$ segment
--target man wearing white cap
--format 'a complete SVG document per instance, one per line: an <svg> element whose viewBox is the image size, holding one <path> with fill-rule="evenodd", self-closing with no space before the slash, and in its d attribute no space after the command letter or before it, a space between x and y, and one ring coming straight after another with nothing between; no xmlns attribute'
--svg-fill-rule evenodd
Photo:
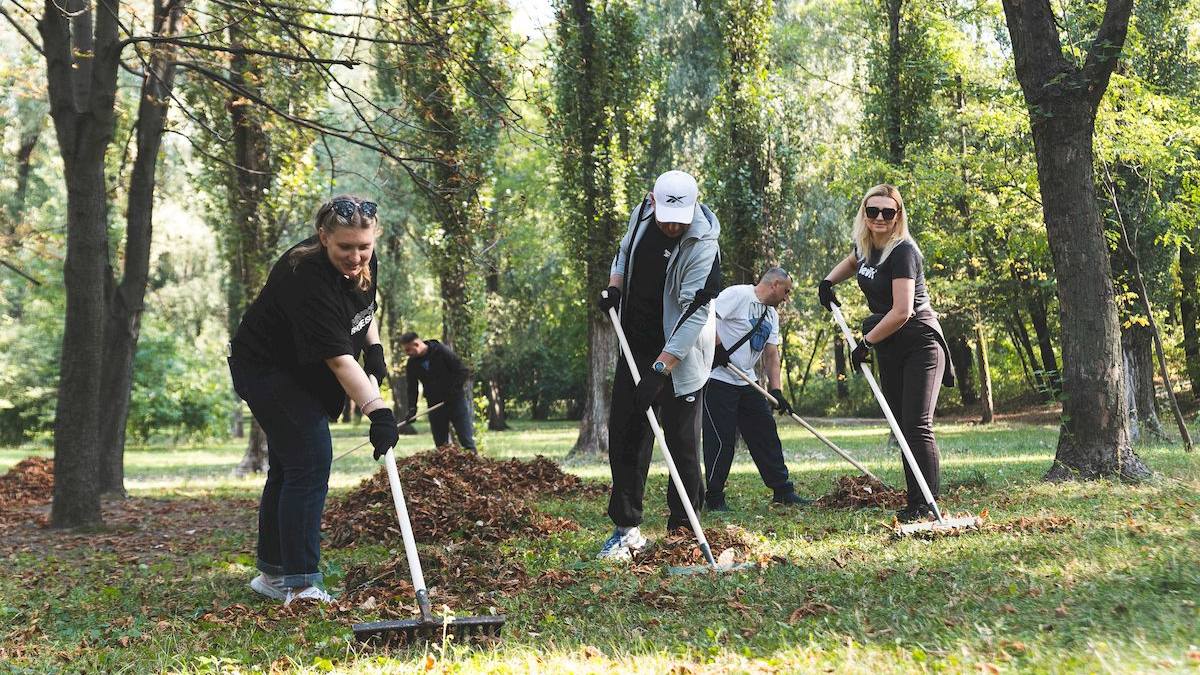
<svg viewBox="0 0 1200 675"><path fill-rule="evenodd" d="M607 559L629 559L648 544L638 529L643 519L643 499L654 439L644 413L651 405L656 408L667 442L693 507L699 510L705 489L700 457L703 389L709 374L716 334L709 320L709 302L720 291L719 221L708 207L699 203L696 179L683 171L670 171L658 177L653 190L633 213L610 270L610 284L599 300L600 311L617 308L642 380L636 387L624 358L618 360L609 419L609 457L613 483L607 512L616 527L598 556ZM687 515L673 484L668 483L668 531L688 526Z"/></svg>

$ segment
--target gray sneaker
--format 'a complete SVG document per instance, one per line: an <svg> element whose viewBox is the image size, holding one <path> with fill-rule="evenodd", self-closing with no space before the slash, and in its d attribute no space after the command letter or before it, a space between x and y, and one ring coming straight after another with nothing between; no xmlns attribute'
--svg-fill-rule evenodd
<svg viewBox="0 0 1200 675"><path fill-rule="evenodd" d="M251 589L260 594L269 598L277 600L286 600L287 594L287 589L282 585L283 577L261 573L251 581L249 585Z"/></svg>
<svg viewBox="0 0 1200 675"><path fill-rule="evenodd" d="M630 560L647 546L649 542L640 532L638 527L625 528L617 527L609 538L605 541L597 558L603 560Z"/></svg>

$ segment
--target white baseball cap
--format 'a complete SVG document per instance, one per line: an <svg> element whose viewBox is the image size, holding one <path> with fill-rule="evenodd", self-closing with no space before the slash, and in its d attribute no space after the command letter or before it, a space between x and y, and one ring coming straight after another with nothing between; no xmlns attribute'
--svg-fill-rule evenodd
<svg viewBox="0 0 1200 675"><path fill-rule="evenodd" d="M698 194L698 186L694 177L684 171L672 170L660 175L655 183L653 191L655 206L655 217L658 222L679 223L690 224L694 218Z"/></svg>

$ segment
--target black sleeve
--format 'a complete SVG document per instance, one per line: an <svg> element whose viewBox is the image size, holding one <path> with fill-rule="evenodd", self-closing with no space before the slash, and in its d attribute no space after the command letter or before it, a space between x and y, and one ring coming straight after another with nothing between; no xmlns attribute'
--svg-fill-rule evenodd
<svg viewBox="0 0 1200 675"><path fill-rule="evenodd" d="M409 357L406 363L406 377L408 404L411 408L417 404L418 388L418 378L417 374L419 369L415 367L415 363L413 357Z"/></svg>
<svg viewBox="0 0 1200 675"><path fill-rule="evenodd" d="M916 279L921 269L921 260L916 248L906 242L896 245L889 257L892 279L905 278Z"/></svg>
<svg viewBox="0 0 1200 675"><path fill-rule="evenodd" d="M349 320L333 289L316 276L308 273L301 265L289 278L290 286L282 296L283 310L291 326L298 362L302 364L318 362L341 355L352 355L354 351L348 327Z"/></svg>
<svg viewBox="0 0 1200 675"><path fill-rule="evenodd" d="M469 373L467 368L460 358L451 350L447 347L443 347L442 354L446 362L448 372L452 374L455 385L459 388L465 383L468 377Z"/></svg>

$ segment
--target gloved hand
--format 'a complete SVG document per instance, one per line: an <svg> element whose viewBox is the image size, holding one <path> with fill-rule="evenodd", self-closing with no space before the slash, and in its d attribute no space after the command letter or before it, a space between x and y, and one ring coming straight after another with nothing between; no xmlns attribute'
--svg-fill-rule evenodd
<svg viewBox="0 0 1200 675"><path fill-rule="evenodd" d="M874 346L863 337L859 339L857 347L852 351L851 356L852 368L857 372L861 363L872 363L870 350Z"/></svg>
<svg viewBox="0 0 1200 675"><path fill-rule="evenodd" d="M384 350L381 344L372 344L367 346L363 353L363 368L367 375L374 376L379 385L386 381L388 373L384 355Z"/></svg>
<svg viewBox="0 0 1200 675"><path fill-rule="evenodd" d="M395 446L399 439L399 433L395 417L391 409L385 406L372 411L368 416L371 421L369 433L369 438L374 450L373 456L377 462L389 449Z"/></svg>
<svg viewBox="0 0 1200 675"><path fill-rule="evenodd" d="M769 391L770 395L777 401L776 411L777 413L787 415L793 413L793 410L790 404L783 395L780 389L776 388Z"/></svg>
<svg viewBox="0 0 1200 675"><path fill-rule="evenodd" d="M830 280L826 279L820 282L818 286L819 303L828 311L832 311L831 304L841 306L833 289L833 285Z"/></svg>
<svg viewBox="0 0 1200 675"><path fill-rule="evenodd" d="M597 305L602 313L607 314L610 308L614 309L618 307L621 299L621 290L614 286L610 286L602 292L598 300Z"/></svg>
<svg viewBox="0 0 1200 675"><path fill-rule="evenodd" d="M722 344L718 342L715 345L715 349L712 367L714 369L728 365L730 362L729 354Z"/></svg>
<svg viewBox="0 0 1200 675"><path fill-rule="evenodd" d="M644 374L634 393L634 403L636 412L640 414L645 412L657 398L667 380L667 375L658 373L650 369Z"/></svg>

